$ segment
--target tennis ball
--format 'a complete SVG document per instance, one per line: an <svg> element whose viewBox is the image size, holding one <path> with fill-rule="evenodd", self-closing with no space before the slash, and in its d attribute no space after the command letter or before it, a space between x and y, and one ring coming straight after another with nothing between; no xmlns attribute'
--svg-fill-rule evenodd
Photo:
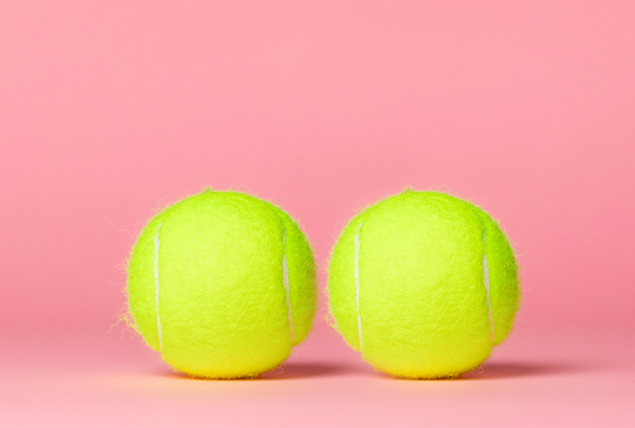
<svg viewBox="0 0 635 428"><path fill-rule="evenodd" d="M330 308L336 327L350 346L359 351L373 367L398 377L431 379L455 377L480 365L490 354L493 347L505 339L511 330L519 302L519 284L514 254L507 239L497 224L485 211L467 202L442 193L407 191L377 203L353 218L343 231L333 251L329 266L328 284Z"/></svg>
<svg viewBox="0 0 635 428"><path fill-rule="evenodd" d="M196 377L211 378L237 378L254 377L277 366L288 357L293 346L301 342L310 331L317 301L315 268L313 255L306 237L287 213L272 204L242 193L206 191L170 206L150 220L141 233L132 251L128 269L127 291L129 298L129 307L135 326L150 347L160 352L164 360L175 369Z"/></svg>

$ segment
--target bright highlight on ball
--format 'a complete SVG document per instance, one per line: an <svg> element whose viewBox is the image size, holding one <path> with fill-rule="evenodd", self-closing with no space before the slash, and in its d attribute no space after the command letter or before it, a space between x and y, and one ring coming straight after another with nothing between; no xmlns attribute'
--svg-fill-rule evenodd
<svg viewBox="0 0 635 428"><path fill-rule="evenodd" d="M313 255L306 237L287 213L272 204L242 193L212 191L208 190L179 202L155 216L145 227L132 251L128 269L128 284L129 306L136 328L151 347L161 353L164 360L177 370L197 377L210 378L235 378L254 377L277 366L288 357L293 346L301 342L310 331L317 304L315 265Z"/></svg>
<svg viewBox="0 0 635 428"><path fill-rule="evenodd" d="M359 351L373 367L398 377L431 379L455 377L480 365L490 354L493 347L503 341L511 331L519 303L520 292L514 253L506 237L497 224L485 211L467 202L442 193L407 191L377 203L353 218L343 231L334 249L330 263L328 285L331 311L339 331L350 346Z"/></svg>

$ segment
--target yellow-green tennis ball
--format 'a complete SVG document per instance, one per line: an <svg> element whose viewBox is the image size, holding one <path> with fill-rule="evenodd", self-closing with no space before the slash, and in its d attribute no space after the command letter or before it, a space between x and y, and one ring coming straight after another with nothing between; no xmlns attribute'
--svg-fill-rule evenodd
<svg viewBox="0 0 635 428"><path fill-rule="evenodd" d="M514 255L507 239L495 221L483 210L467 202L442 193L408 191L382 201L359 214L346 226L334 249L330 263L328 285L331 311L338 329L350 346L359 351L372 366L395 376L409 378L436 378L455 377L478 366L490 355L492 347L504 340L511 330L519 301L519 283Z"/></svg>
<svg viewBox="0 0 635 428"><path fill-rule="evenodd" d="M316 283L314 259L308 241L297 225L286 212L269 203L245 194L209 190L178 202L157 215L146 225L133 249L129 264L127 289L130 309L138 330L149 345L162 354L162 358L175 369L196 377L215 378L233 378L254 377L279 365L290 354L291 348L301 342L309 333L316 308Z"/></svg>

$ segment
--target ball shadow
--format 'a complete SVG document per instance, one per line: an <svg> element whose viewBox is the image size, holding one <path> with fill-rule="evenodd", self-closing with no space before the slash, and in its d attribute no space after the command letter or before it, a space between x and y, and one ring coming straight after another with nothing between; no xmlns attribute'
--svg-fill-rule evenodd
<svg viewBox="0 0 635 428"><path fill-rule="evenodd" d="M583 370L584 368L575 364L550 363L540 362L490 362L460 376L457 380L486 380L503 379L523 377L534 377L555 375Z"/></svg>
<svg viewBox="0 0 635 428"><path fill-rule="evenodd" d="M300 379L338 375L355 371L354 367L336 363L306 362L288 362L255 378L221 379L210 379L195 377L180 372L174 371L167 367L153 373L151 375L160 377L178 379L197 381L261 381L284 380Z"/></svg>
<svg viewBox="0 0 635 428"><path fill-rule="evenodd" d="M343 364L314 362L309 363L289 362L281 366L258 377L257 380L275 380L296 379L331 376L353 372L355 368Z"/></svg>
<svg viewBox="0 0 635 428"><path fill-rule="evenodd" d="M556 375L590 369L576 364L546 363L535 362L487 362L479 367L456 377L452 378L425 379L407 378L398 378L385 373L377 372L377 375L385 379L396 380L420 382L449 382L472 381L498 380L525 377L536 377Z"/></svg>
<svg viewBox="0 0 635 428"><path fill-rule="evenodd" d="M429 380L397 378L385 373L376 371L375 376L389 380L416 381L441 381L445 382L499 380L526 377L542 377L586 370L590 368L574 364L535 362L488 362L483 365L456 378L437 379ZM166 367L152 374L156 376L177 379L200 381L212 380L223 381L268 381L302 379L343 375L364 371L360 367L330 362L286 362L281 366L254 378L232 379L212 379L198 378L182 373L173 371Z"/></svg>

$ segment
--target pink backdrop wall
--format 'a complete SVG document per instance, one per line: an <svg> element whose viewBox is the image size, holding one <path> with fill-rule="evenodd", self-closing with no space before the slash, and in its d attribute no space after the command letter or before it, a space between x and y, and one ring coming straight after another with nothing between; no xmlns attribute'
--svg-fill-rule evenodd
<svg viewBox="0 0 635 428"><path fill-rule="evenodd" d="M244 190L279 204L297 218L314 245L323 289L330 248L349 217L368 204L408 187L442 190L476 202L498 218L518 250L524 296L514 339L507 344L510 358L531 349L542 332L558 332L550 346L592 330L600 333L567 343L568 361L604 345L608 331L616 338L604 353L635 357L633 342L635 201L633 164L635 160L635 2L594 2L242 2L77 2L1 2L0 11L0 325L6 362L30 364L24 372L50 366L50 372L102 360L113 373L127 372L132 379L144 376L143 366L161 364L119 325L107 333L124 304L125 262L134 238L147 219L162 206L207 187ZM365 367L324 322L325 301L312 336L296 357L316 360L329 355ZM100 352L80 354L92 348L73 339L89 340ZM12 423L29 422L10 412ZM59 423L67 421L60 403ZM627 386L621 397L635 396Z"/></svg>

